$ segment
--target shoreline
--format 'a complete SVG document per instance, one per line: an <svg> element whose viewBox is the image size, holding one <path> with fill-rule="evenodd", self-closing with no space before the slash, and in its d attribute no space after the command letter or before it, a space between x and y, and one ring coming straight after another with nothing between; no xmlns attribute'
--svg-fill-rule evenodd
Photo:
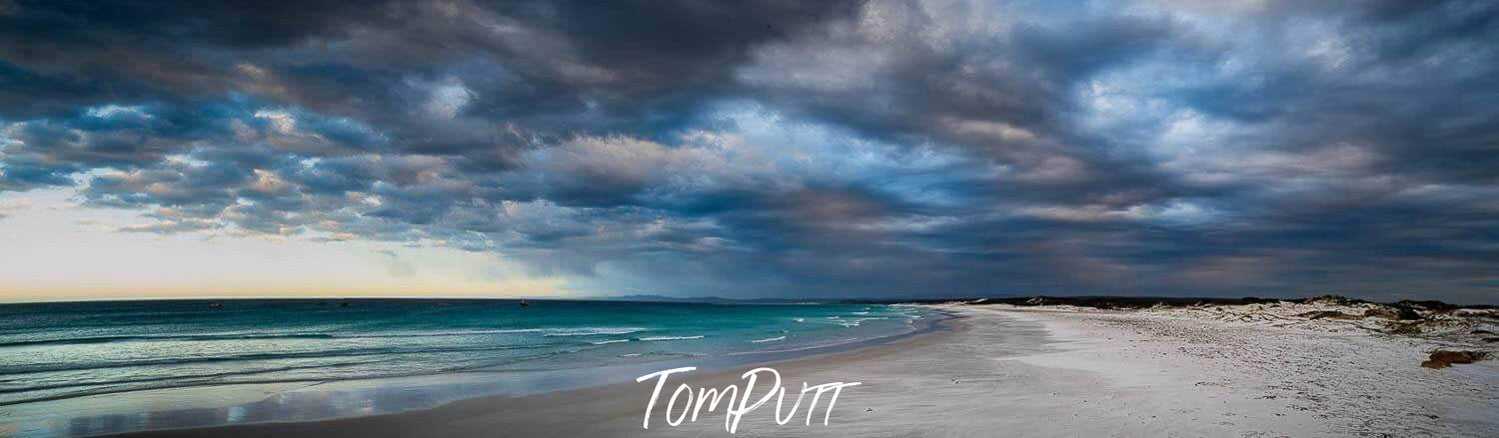
<svg viewBox="0 0 1499 438"><path fill-rule="evenodd" d="M594 418L587 429L565 433L611 433L601 430L621 426L621 433L656 432L640 430L640 416L649 397L648 383L621 381L530 394L477 396L450 401L434 407L392 413L302 421L275 421L196 427L151 429L119 433L86 435L90 437L169 437L212 436L216 437L285 435L315 437L326 436L325 428L343 429L332 433L337 436L386 435L391 430L402 430L400 424L440 422L432 417L449 420L455 417L478 418L510 426L501 427L506 431L526 430L549 434L564 433L570 426L560 418L584 412L581 416ZM742 372L750 368L788 366L793 369L898 355L907 347L937 343L963 329L964 315L947 308L922 306L941 316L927 321L917 330L834 345L791 350L748 353L718 357L713 359L735 358L732 364L708 363L684 379L673 378L671 384L686 383L697 386L730 384L738 381ZM651 372L682 365L684 361L654 362ZM423 436L430 432L403 429L412 436ZM454 436L446 432L432 431L433 436ZM795 377L782 373L788 384ZM765 358L761 360L738 361L749 357ZM620 401L639 401L638 406Z"/></svg>
<svg viewBox="0 0 1499 438"><path fill-rule="evenodd" d="M415 410L398 413L303 422L269 422L190 428L161 429L87 436L93 437L266 437L277 435L281 437L359 437L366 434L409 437L465 437L464 432L408 430L399 425L430 425L457 419L476 419L503 425L491 432L530 432L543 435L596 434L655 434L664 428L655 428L650 431L640 428L640 417L649 398L649 383L615 383L520 396L483 396L450 402L428 410ZM964 315L941 308L944 316L928 323L923 330L827 347L829 351L747 364L738 369L700 369L690 377L672 380L672 384L685 383L695 386L722 386L739 380L739 375L747 369L761 366L798 370L831 363L856 362L901 354L904 348L935 344L963 329ZM590 419L573 425L563 418L575 415ZM795 377L782 370L782 376L789 384ZM722 425L702 420L696 425ZM666 426L662 419L651 419L657 425ZM483 432L480 428L465 432ZM573 429L582 424L586 429Z"/></svg>
<svg viewBox="0 0 1499 438"><path fill-rule="evenodd" d="M15 429L15 422L10 429L25 436L102 436L170 430L227 427L260 424L314 422L397 414L430 410L470 399L524 397L562 391L599 387L632 381L635 377L658 370L686 365L696 366L707 372L760 363L777 362L805 357L834 354L919 337L943 330L945 322L954 316L950 313L924 306L905 329L870 337L827 344L621 364L566 369L514 372L463 372L401 376L294 382L226 384L130 391L65 399L67 403L88 405L82 413L55 415L39 430ZM15 405L26 410L10 410L20 418L46 411L45 405Z"/></svg>
<svg viewBox="0 0 1499 438"><path fill-rule="evenodd" d="M629 381L637 376L682 363L718 368L853 349L932 331L946 317L939 312L907 306L867 306L862 309L843 305L828 311L769 310L748 312L761 317L754 324L773 325L767 321L785 321L782 333L808 331L815 334L784 342L756 343L753 337L719 333L711 321L686 325L684 334L711 333L715 339L700 344L676 343L674 338L644 338L628 344L610 345L581 360L551 360L539 365L492 369L455 367L442 356L410 356L416 368L453 369L449 371L366 377L358 373L329 373L316 379L233 382L190 382L186 385L160 385L144 388L112 387L90 394L0 406L0 436L49 437L84 436L154 430L274 422L313 421L430 409L456 400L492 396L519 396ZM705 307L732 313L759 306L724 306L690 303L665 303L649 309L666 314ZM350 310L332 304L318 307L338 315L367 308L359 305ZM411 340L426 349L442 350L444 345L421 339ZM566 326L543 321L531 323L538 326ZM623 354L655 349L666 353ZM820 314L835 315L826 321L813 319ZM862 321L865 316L876 317L882 321ZM590 327L608 323L584 321ZM552 341L547 333L535 339ZM554 338L582 345L572 338ZM862 320L838 321L838 316ZM248 300L244 305L264 304ZM570 303L577 307L592 303Z"/></svg>
<svg viewBox="0 0 1499 438"><path fill-rule="evenodd" d="M1418 365L1428 348L1442 343L1420 338L1402 338L1349 328L1339 321L1307 320L1294 325L1207 319L1189 310L1111 311L1092 309L946 305L934 307L957 313L946 330L855 350L758 364L777 368L789 388L838 381L863 383L844 391L826 427L817 421L776 424L772 406L746 414L737 433L750 436L905 436L909 435L988 436L999 430L1014 436L1323 436L1382 435L1493 436L1499 433L1499 397L1490 390L1499 386L1499 367L1493 360L1435 371ZM130 437L247 437L468 436L499 432L528 436L707 436L727 433L721 410L671 428L660 406L652 413L650 430L640 428L653 385L633 382L528 396L469 399L423 411L312 422L268 423L121 434ZM694 388L739 384L744 368L672 378L667 385L685 383Z"/></svg>

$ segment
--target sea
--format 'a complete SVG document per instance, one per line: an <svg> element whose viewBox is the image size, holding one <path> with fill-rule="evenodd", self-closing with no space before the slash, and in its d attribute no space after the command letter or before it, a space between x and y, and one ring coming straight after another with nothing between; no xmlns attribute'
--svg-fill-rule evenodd
<svg viewBox="0 0 1499 438"><path fill-rule="evenodd" d="M638 375L683 364L712 369L873 343L927 329L941 316L928 309L906 306L816 303L748 304L616 301L449 299L288 299L280 300L177 300L0 304L0 436L59 437L176 427L196 427L259 421L310 420L428 408L457 399L497 394L518 395L629 380Z"/></svg>

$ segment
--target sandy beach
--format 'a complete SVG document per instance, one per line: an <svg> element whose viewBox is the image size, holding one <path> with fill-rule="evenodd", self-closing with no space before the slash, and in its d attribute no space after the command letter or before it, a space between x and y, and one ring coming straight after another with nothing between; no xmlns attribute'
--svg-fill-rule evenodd
<svg viewBox="0 0 1499 438"><path fill-rule="evenodd" d="M1110 311L1083 308L943 305L959 317L948 321L946 330L858 350L763 364L779 371L794 396L801 383L862 382L843 390L826 427L819 409L808 426L804 411L784 426L774 422L774 402L745 415L736 433L742 436L1450 436L1499 436L1499 362L1489 360L1437 370L1418 366L1432 349L1474 345L1472 339L1390 335L1362 328L1362 322L1293 317L1306 309L1201 308ZM469 399L426 411L315 422L263 424L134 433L134 437L216 436L335 437L380 436L423 437L493 436L726 436L724 411L703 412L697 421L668 427L663 407L654 409L649 431L640 426L654 385L648 382L620 384L530 396ZM677 382L697 387L738 384L745 367L723 373L673 375L661 397L663 405Z"/></svg>

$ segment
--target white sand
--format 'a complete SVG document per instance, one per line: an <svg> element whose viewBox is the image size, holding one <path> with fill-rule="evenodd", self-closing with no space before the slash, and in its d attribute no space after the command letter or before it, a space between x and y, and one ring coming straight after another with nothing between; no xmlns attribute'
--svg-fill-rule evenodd
<svg viewBox="0 0 1499 438"><path fill-rule="evenodd" d="M1418 367L1430 348L1452 344L1424 339L1383 335L1345 326L1363 322L1308 320L1293 316L1308 309L1274 309L1289 314L1281 318L1236 318L1225 314L1264 314L1262 309L1169 309L1142 311L1019 308L1008 306L948 306L967 317L958 333L937 345L915 348L909 356L891 357L867 369L833 367L804 375L807 381L862 380L866 386L851 390L830 428L791 429L761 421L741 426L757 435L791 435L813 431L844 436L1243 436L1499 436L1499 369L1493 361L1438 370ZM1043 337L1039 345L1026 338Z"/></svg>
<svg viewBox="0 0 1499 438"><path fill-rule="evenodd" d="M738 436L1316 436L1499 436L1499 367L1491 361L1439 370L1418 367L1429 348L1459 341L1384 335L1350 326L1358 321L1310 321L1294 316L1297 309L1274 309L1270 312L1293 313L1282 318L1239 317L1267 312L1250 308L1113 311L997 306L942 306L963 315L952 331L857 351L769 364L782 372L788 386L843 381L864 382L843 392L829 426L803 426L801 417L787 426L773 423L771 406L749 414L740 426ZM725 436L722 413L707 413L695 423L668 428L658 413L649 432L639 427L651 386L633 383L528 397L468 400L428 411L323 422L241 426L149 435L275 436L279 438L358 436L496 436L507 432L529 436ZM737 372L693 377L693 387L737 383Z"/></svg>
<svg viewBox="0 0 1499 438"><path fill-rule="evenodd" d="M1439 370L1418 367L1433 347L1461 347L1441 340L1385 335L1351 327L1362 323L1298 318L1288 315L1272 319L1224 317L1231 314L1249 315L1262 314L1235 310L1169 309L1140 312L996 309L980 309L1046 325L1067 351L1014 359L1037 366L1086 370L1119 397L1103 400L1105 412L1131 411L1171 419L1168 424L1126 420L1122 434L1146 436L1156 428L1186 435L1243 436L1499 436L1499 368L1494 360ZM1286 309L1292 316L1305 309Z"/></svg>

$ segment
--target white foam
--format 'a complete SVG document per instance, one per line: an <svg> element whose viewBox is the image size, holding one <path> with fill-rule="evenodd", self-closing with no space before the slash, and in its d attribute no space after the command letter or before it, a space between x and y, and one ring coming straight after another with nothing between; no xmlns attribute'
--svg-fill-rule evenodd
<svg viewBox="0 0 1499 438"><path fill-rule="evenodd" d="M638 332L647 330L645 328L635 327L583 327L579 328L562 328L546 329L544 336L550 337L571 336L613 335L625 334Z"/></svg>
<svg viewBox="0 0 1499 438"><path fill-rule="evenodd" d="M706 337L703 335L697 335L695 336L666 336L648 337L638 339L644 341L660 341L681 340L700 339Z"/></svg>

